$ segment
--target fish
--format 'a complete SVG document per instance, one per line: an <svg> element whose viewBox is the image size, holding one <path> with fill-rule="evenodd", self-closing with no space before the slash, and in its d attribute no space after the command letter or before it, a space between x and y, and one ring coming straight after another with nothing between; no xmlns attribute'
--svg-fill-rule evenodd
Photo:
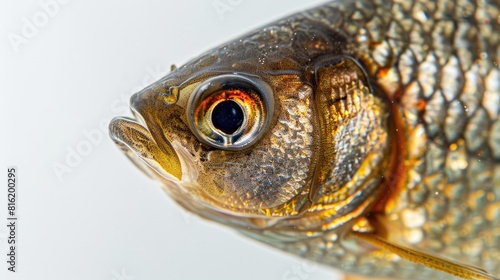
<svg viewBox="0 0 500 280"><path fill-rule="evenodd" d="M116 145L145 174L161 183L165 192L181 207L205 219L221 224L275 248L331 267L357 277L404 279L500 279L500 28L500 1L399 0L389 1L346 0L329 2L268 24L200 55L132 96L130 102L133 117L116 117L110 122L109 133Z"/></svg>

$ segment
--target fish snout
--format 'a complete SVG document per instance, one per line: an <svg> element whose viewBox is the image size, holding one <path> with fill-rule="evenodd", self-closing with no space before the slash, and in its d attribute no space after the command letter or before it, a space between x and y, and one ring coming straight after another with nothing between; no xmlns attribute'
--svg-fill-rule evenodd
<svg viewBox="0 0 500 280"><path fill-rule="evenodd" d="M155 177L159 176L169 180L180 180L182 176L182 170L179 158L175 150L170 143L165 137L161 137L160 141L154 138L153 133L159 129L154 123L147 126L139 113L132 108L134 114L143 124L134 119L126 117L116 117L110 122L109 129L110 136L115 143L135 165L150 177Z"/></svg>

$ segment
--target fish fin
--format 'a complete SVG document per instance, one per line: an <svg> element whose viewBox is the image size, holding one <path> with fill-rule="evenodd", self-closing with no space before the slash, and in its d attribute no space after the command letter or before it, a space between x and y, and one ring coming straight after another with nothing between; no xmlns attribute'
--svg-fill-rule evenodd
<svg viewBox="0 0 500 280"><path fill-rule="evenodd" d="M390 252L397 255L402 258L411 262L422 265L465 279L471 279L498 280L500 279L490 274L483 269L464 264L454 261L449 260L420 251L414 249L391 243L374 233L368 232L359 232L351 231L352 236L362 240L376 247Z"/></svg>

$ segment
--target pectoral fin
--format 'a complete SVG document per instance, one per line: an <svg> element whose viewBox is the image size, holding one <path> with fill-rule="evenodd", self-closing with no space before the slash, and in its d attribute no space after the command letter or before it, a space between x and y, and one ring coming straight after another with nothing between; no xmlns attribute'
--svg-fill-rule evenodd
<svg viewBox="0 0 500 280"><path fill-rule="evenodd" d="M384 238L379 236L375 233L365 232L358 232L352 231L350 234L354 237L362 240L380 249L385 250L397 255L402 258L415 263L419 264L447 273L451 274L464 279L486 279L491 280L499 278L489 274L483 269L460 263L455 261L447 260L443 258L432 255L410 248L388 242Z"/></svg>

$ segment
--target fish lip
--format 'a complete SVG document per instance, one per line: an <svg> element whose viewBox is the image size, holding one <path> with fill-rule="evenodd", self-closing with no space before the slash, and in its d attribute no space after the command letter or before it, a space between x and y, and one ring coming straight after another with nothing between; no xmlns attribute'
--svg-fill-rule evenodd
<svg viewBox="0 0 500 280"><path fill-rule="evenodd" d="M129 158L131 162L145 174L149 177L153 177L153 175L150 168L144 159L144 155L141 155L133 146L129 139L124 139L122 136L126 127L128 126L128 123L134 123L140 126L140 124L136 122L136 119L128 117L119 116L112 119L109 124L109 133L110 137L118 148Z"/></svg>
<svg viewBox="0 0 500 280"><path fill-rule="evenodd" d="M109 125L109 134L111 138L118 147L141 171L150 177L154 178L159 176L169 181L180 182L182 174L182 168L179 162L180 160L179 156L168 139L164 137L155 137L154 131L158 132L159 127L155 127L155 122L148 122L141 113L147 108L145 100L150 96L142 96L143 91L133 95L130 100L130 108L135 118L119 116L112 119Z"/></svg>

